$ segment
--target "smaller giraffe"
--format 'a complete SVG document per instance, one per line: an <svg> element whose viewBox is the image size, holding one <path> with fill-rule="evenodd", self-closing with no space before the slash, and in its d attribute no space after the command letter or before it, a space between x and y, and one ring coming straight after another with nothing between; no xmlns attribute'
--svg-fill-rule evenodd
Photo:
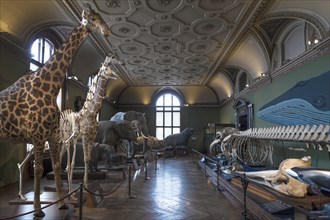
<svg viewBox="0 0 330 220"><path fill-rule="evenodd" d="M84 160L86 161L86 155L90 155L94 141L96 136L96 132L98 127L98 123L96 120L96 116L100 110L103 98L105 87L107 80L111 78L116 79L116 74L112 71L110 67L110 63L114 61L112 57L106 57L104 62L98 73L95 77L87 95L87 98L82 109L77 113L70 111L63 112L61 120L62 141L67 141L62 147L60 155L61 160L64 155L66 148L67 152L67 167L68 177L69 193L73 192L72 191L72 183L73 171L75 163L76 146L78 138L82 138L84 145L83 144L84 156ZM73 143L73 152L71 164L70 161L71 160L70 153L70 141L74 142ZM87 187L87 171L85 170L84 183ZM85 146L86 142L92 145L87 147ZM86 162L85 163L85 168L86 170ZM87 111L90 114L86 114ZM88 162L87 164L87 170L88 168Z"/></svg>
<svg viewBox="0 0 330 220"><path fill-rule="evenodd" d="M70 194L73 190L72 189L72 176L74 165L74 159L73 159L71 164L70 162L70 143L73 142L73 147L74 145L72 158L74 158L75 158L76 154L76 150L77 138L79 134L78 114L69 109L61 112L60 125L62 144L62 148L60 154L60 164L62 164L62 159L66 149L67 155L67 166L66 168L68 177L68 189ZM76 200L75 196L71 196L72 199Z"/></svg>

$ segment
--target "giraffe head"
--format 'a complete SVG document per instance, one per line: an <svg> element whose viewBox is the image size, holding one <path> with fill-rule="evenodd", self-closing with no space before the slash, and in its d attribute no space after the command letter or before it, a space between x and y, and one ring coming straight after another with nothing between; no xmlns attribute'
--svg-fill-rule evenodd
<svg viewBox="0 0 330 220"><path fill-rule="evenodd" d="M117 74L111 69L110 64L114 64L114 62L119 62L115 60L113 56L108 56L104 59L106 60L102 63L101 72L102 75L107 78L117 79Z"/></svg>
<svg viewBox="0 0 330 220"><path fill-rule="evenodd" d="M85 25L89 24L93 28L100 31L105 37L108 37L110 34L110 29L106 23L99 14L89 7L88 13L83 10L82 15L82 24Z"/></svg>

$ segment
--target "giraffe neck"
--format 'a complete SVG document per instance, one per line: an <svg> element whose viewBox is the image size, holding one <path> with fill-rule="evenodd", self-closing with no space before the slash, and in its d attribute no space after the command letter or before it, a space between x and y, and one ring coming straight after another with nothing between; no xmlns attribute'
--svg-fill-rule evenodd
<svg viewBox="0 0 330 220"><path fill-rule="evenodd" d="M77 49L82 43L86 38L90 31L85 26L81 25L73 30L69 37L67 41L62 44L59 48L45 64L39 69L38 69L34 75L35 79L39 78L41 83L48 83L49 87L48 89L52 96L57 96L59 91L62 86L63 82L69 66L71 63L72 58ZM45 88L40 87L44 90Z"/></svg>
<svg viewBox="0 0 330 220"><path fill-rule="evenodd" d="M101 108L104 94L105 94L105 85L107 82L108 78L104 76L99 72L99 74L96 75L90 88L87 95L86 100L83 107L81 111L81 114L85 116L92 114L93 114L97 115Z"/></svg>

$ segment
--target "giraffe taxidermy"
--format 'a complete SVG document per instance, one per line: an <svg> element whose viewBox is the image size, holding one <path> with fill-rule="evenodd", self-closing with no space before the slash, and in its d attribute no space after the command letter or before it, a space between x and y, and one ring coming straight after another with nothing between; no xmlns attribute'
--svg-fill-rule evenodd
<svg viewBox="0 0 330 220"><path fill-rule="evenodd" d="M75 160L77 140L81 138L82 139L84 156L85 169L84 176L84 184L86 188L88 185L88 172L89 162L91 158L91 153L98 128L98 122L96 117L101 108L105 92L105 86L109 78L115 78L116 74L110 69L110 64L114 61L112 57L107 56L98 73L94 78L93 82L87 94L87 97L82 109L79 112L65 111L61 113L61 126L63 146L60 155L60 159L61 161L66 149L67 155L67 168L69 193L72 193L72 178ZM71 140L73 144L73 149L72 162L70 156L70 144Z"/></svg>
<svg viewBox="0 0 330 220"><path fill-rule="evenodd" d="M37 70L24 75L6 89L0 92L0 140L12 141L23 143L30 143L34 145L33 153L35 162L34 169L34 209L38 211L33 214L38 217L42 217L46 214L41 210L40 197L40 182L43 171L43 158L44 144L47 140L49 143L52 162L55 178L57 197L60 200L62 192L61 189L60 164L59 154L61 138L59 122L60 122L60 110L55 102L76 49L82 44L90 32L88 26L106 33L110 33L109 28L99 15L94 11L91 8L88 13L84 13L84 20L87 16L87 23L79 26L75 28L68 38L43 66ZM64 201L59 201L59 208L68 208Z"/></svg>

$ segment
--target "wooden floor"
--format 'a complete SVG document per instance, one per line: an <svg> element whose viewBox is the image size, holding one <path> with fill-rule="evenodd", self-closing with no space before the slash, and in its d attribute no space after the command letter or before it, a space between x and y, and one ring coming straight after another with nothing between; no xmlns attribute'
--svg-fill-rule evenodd
<svg viewBox="0 0 330 220"><path fill-rule="evenodd" d="M231 220L242 219L243 207L237 203L234 204L229 200L222 193L217 191L213 184L205 177L203 171L197 167L197 164L193 162L189 156L175 157L157 161L157 169L155 169L156 161L148 162L147 177L151 178L147 181L144 168L136 171L132 170L131 175L131 189L129 194L129 183L128 178L119 185L122 179L122 171L118 170L107 171L106 179L101 179L89 180L95 185L100 185L104 193L109 193L117 187L120 186L115 192L101 199L97 197L89 197L99 199L99 204L94 208L90 200L84 201L82 212L82 219L109 219L119 220L123 219L138 220L160 220L183 219L200 220L204 219ZM18 183L4 187L0 189L0 219L13 216L33 210L33 205L9 205L9 201L17 198L18 187ZM79 219L79 209L72 206L67 210L58 210L56 205L44 209L46 215L43 219L51 220L54 219ZM32 178L24 187L24 192L27 193L33 190ZM39 218L34 218L32 213L15 219L41 219ZM53 180L43 179L43 186L49 186L53 184ZM84 192L84 198L87 198L88 193ZM78 184L82 180L73 180Z"/></svg>

